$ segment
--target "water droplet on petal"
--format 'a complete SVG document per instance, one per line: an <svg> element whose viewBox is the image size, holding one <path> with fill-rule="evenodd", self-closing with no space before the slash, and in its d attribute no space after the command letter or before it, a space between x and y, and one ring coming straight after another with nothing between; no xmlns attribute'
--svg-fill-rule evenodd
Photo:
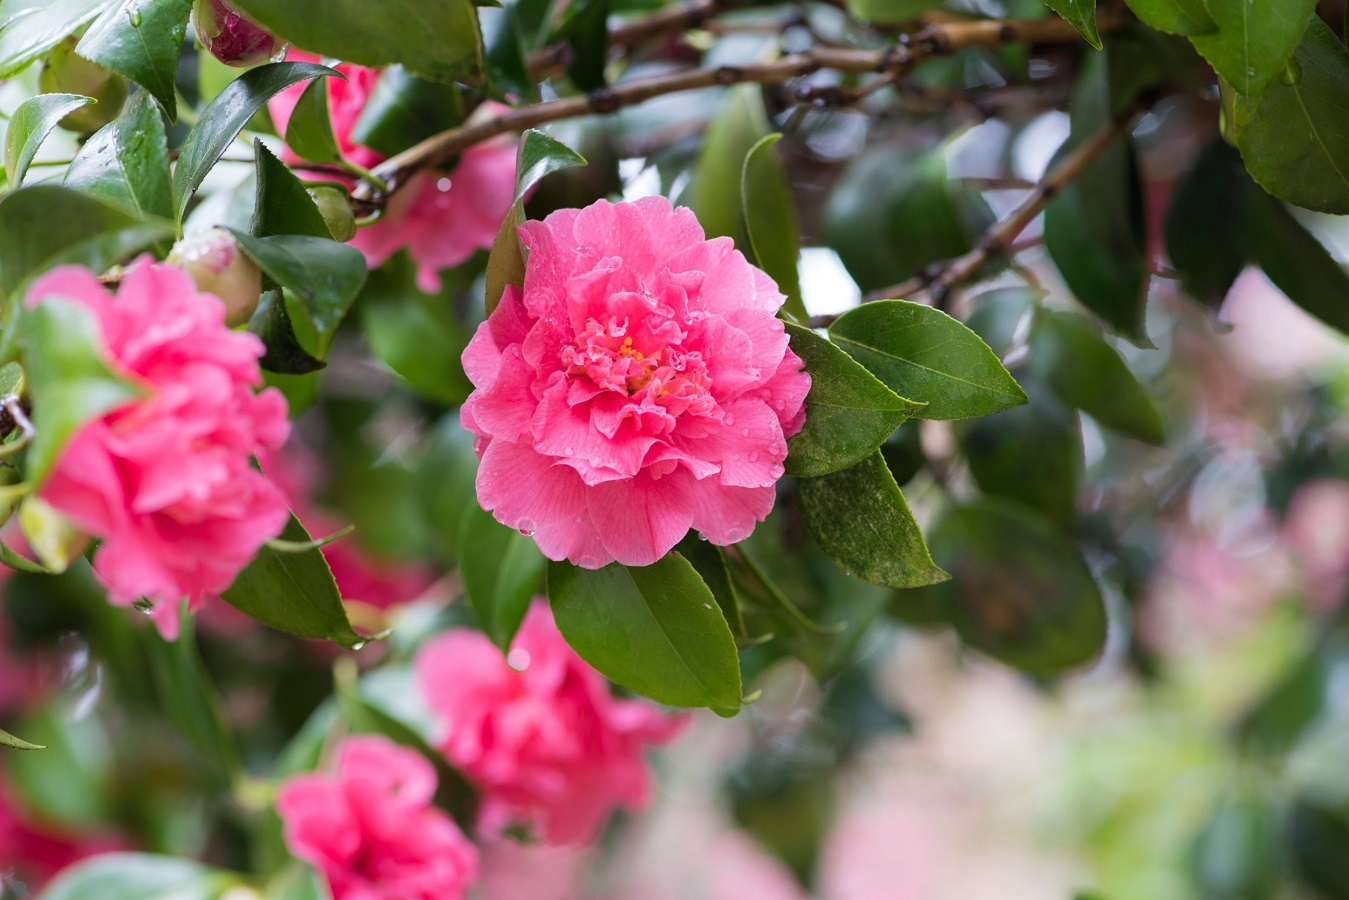
<svg viewBox="0 0 1349 900"><path fill-rule="evenodd" d="M750 430L748 429L743 429L742 432L742 436L748 438L750 435Z"/></svg>
<svg viewBox="0 0 1349 900"><path fill-rule="evenodd" d="M522 672L527 669L531 661L531 657L528 651L522 648L513 648L508 654L506 660L509 667L518 672Z"/></svg>
<svg viewBox="0 0 1349 900"><path fill-rule="evenodd" d="M758 461L760 454L756 451L750 453L748 457L749 462L753 463Z"/></svg>
<svg viewBox="0 0 1349 900"><path fill-rule="evenodd" d="M575 452L574 448L570 446L565 446L563 450L564 455L569 457L574 456Z"/></svg>
<svg viewBox="0 0 1349 900"><path fill-rule="evenodd" d="M577 565L582 568L589 569L597 569L603 567L599 560L589 556L581 556L577 562Z"/></svg>
<svg viewBox="0 0 1349 900"><path fill-rule="evenodd" d="M734 415L727 413L724 418L724 424L729 425L734 424Z"/></svg>
<svg viewBox="0 0 1349 900"><path fill-rule="evenodd" d="M142 15L138 4L132 4L127 8L127 12L130 22L133 27L140 27L142 20Z"/></svg>
<svg viewBox="0 0 1349 900"><path fill-rule="evenodd" d="M450 191L452 184L451 179L442 176L437 182L437 188L441 193Z"/></svg>
<svg viewBox="0 0 1349 900"><path fill-rule="evenodd" d="M697 538L702 541L707 541L708 539L706 535L700 532L697 533Z"/></svg>
<svg viewBox="0 0 1349 900"><path fill-rule="evenodd" d="M135 601L132 605L135 610L146 615L152 615L154 611L154 606L152 602L143 598Z"/></svg>

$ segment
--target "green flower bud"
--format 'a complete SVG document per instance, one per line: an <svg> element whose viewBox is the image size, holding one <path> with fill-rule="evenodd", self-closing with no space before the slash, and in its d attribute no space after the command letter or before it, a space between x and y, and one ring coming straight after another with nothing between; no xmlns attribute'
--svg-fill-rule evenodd
<svg viewBox="0 0 1349 900"><path fill-rule="evenodd" d="M247 323L256 309L261 296L262 274L257 265L243 253L233 235L222 229L215 228L189 235L174 245L166 261L170 265L180 268L192 277L199 290L217 296L226 305L226 324L232 327Z"/></svg>
<svg viewBox="0 0 1349 900"><path fill-rule="evenodd" d="M61 128L80 134L91 133L117 118L128 96L128 83L126 78L100 65L77 55L73 50L79 39L72 36L61 43L49 55L39 77L39 87L42 93L65 93L78 94L94 98L97 102L78 109L68 115L59 123Z"/></svg>

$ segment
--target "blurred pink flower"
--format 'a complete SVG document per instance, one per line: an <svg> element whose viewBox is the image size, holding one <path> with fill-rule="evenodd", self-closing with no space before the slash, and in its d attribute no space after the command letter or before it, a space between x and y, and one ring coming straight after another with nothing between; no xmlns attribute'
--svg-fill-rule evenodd
<svg viewBox="0 0 1349 900"><path fill-rule="evenodd" d="M496 834L512 824L527 824L548 844L577 844L592 840L613 808L639 808L646 800L650 780L643 759L643 747L670 741L686 722L685 717L666 715L648 701L614 699L604 678L572 651L555 626L546 601L536 600L529 610L507 657L481 633L465 629L452 630L431 640L419 652L414 662L421 693L445 731L437 743L451 763L469 775L482 790L481 827L486 834Z"/></svg>
<svg viewBox="0 0 1349 900"><path fill-rule="evenodd" d="M228 587L264 543L280 531L289 515L283 494L250 465L252 456L263 449L281 446L289 431L285 398L274 388L255 393L262 380L257 361L264 351L259 338L224 327L225 306L214 296L197 292L190 277L178 269L152 263L147 256L130 266L115 299L87 269L63 265L37 280L26 295L29 306L54 298L81 303L96 315L111 367L147 394L85 424L65 447L39 495L84 531L101 539L93 567L108 587L110 603L128 605L143 597L153 603L156 626L170 640L178 634L178 601L186 596L193 604Z"/></svg>
<svg viewBox="0 0 1349 900"><path fill-rule="evenodd" d="M466 148L452 172L423 172L394 196L379 222L359 230L350 243L364 252L371 267L379 265L405 246L417 266L417 284L429 294L440 289L439 270L462 264L476 251L490 248L514 198L516 148L513 141L505 137ZM344 158L368 168L383 160L382 154L353 142L351 134L379 79L380 71L343 63L335 67L349 79L328 79L330 117ZM306 85L295 85L269 100L269 111L278 128L283 132ZM308 53L291 51L289 60L319 62L319 58ZM503 110L499 104L484 104L486 110Z"/></svg>
<svg viewBox="0 0 1349 900"><path fill-rule="evenodd" d="M523 225L520 234L530 253L522 292L511 285L488 320L481 325L463 356L465 370L476 389L462 408L463 424L478 436L477 499L503 523L532 535L546 556L594 569L613 561L640 567L657 561L692 528L721 546L744 539L771 511L786 452L786 438L801 428L810 380L775 314L784 299L768 276L747 263L728 237L708 241L692 212L658 197L628 203L597 202L583 210L565 209Z"/></svg>
<svg viewBox="0 0 1349 900"><path fill-rule="evenodd" d="M131 849L124 840L112 834L89 832L70 832L38 823L16 806L9 790L0 779L0 895L9 896L6 890L15 879L30 890L35 890L65 867L97 854ZM27 896L22 890L17 896Z"/></svg>
<svg viewBox="0 0 1349 900"><path fill-rule="evenodd" d="M502 839L488 843L483 849L482 874L479 890L482 900L576 900L583 895L580 891L584 866L587 860L586 851L573 847L521 843L511 839Z"/></svg>
<svg viewBox="0 0 1349 900"><path fill-rule="evenodd" d="M438 781L433 766L416 752L377 736L347 737L338 750L336 772L331 776L307 772L284 782L275 805L284 825L285 842L293 854L318 869L328 882L334 900L452 900L463 897L478 873L478 852L447 814L431 805Z"/></svg>

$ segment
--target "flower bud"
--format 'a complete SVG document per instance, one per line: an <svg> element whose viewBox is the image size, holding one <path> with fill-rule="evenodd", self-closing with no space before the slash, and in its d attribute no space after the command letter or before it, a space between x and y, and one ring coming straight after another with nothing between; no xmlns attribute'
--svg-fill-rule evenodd
<svg viewBox="0 0 1349 900"><path fill-rule="evenodd" d="M337 187L321 187L309 188L309 193L319 210L334 240L345 242L355 237L357 230L348 195Z"/></svg>
<svg viewBox="0 0 1349 900"><path fill-rule="evenodd" d="M128 95L128 83L126 78L100 65L77 55L73 50L79 40L72 36L57 46L48 57L39 77L39 87L42 93L72 93L94 98L97 102L78 109L68 115L59 123L61 128L80 134L90 133L117 118Z"/></svg>
<svg viewBox="0 0 1349 900"><path fill-rule="evenodd" d="M19 519L23 533L34 553L46 568L55 573L62 572L83 553L89 542L89 536L78 530L67 517L45 501L36 496L29 496L20 504Z"/></svg>
<svg viewBox="0 0 1349 900"><path fill-rule="evenodd" d="M285 46L279 43L272 34L244 17L223 0L194 0L191 21L199 40L216 59L229 66L246 67L269 61L284 53Z"/></svg>
<svg viewBox="0 0 1349 900"><path fill-rule="evenodd" d="M181 269L191 276L198 289L217 296L226 305L226 324L232 327L247 323L258 305L262 286L262 274L256 264L243 253L234 237L224 229L214 228L189 235L174 245L166 261L170 265Z"/></svg>

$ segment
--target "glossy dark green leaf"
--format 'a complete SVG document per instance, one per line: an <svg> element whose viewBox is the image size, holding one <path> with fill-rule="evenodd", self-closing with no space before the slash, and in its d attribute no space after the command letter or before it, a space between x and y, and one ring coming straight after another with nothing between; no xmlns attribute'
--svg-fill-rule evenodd
<svg viewBox="0 0 1349 900"><path fill-rule="evenodd" d="M331 640L346 648L362 647L369 639L352 629L331 571L321 551L316 549L301 553L279 553L264 545L252 563L240 573L233 583L221 596L234 607L270 627L302 637ZM279 537L283 540L299 543L312 540L310 534L293 515Z"/></svg>
<svg viewBox="0 0 1349 900"><path fill-rule="evenodd" d="M273 290L264 293L254 314L249 323L248 329L263 341L265 352L258 363L264 371L286 375L304 375L323 369L327 364L306 350L296 335L282 291Z"/></svg>
<svg viewBox="0 0 1349 900"><path fill-rule="evenodd" d="M537 95L537 84L530 76L525 64L525 52L519 24L513 6L500 9L479 9L479 17L485 42L488 79L495 96L502 98L513 96L528 100Z"/></svg>
<svg viewBox="0 0 1349 900"><path fill-rule="evenodd" d="M13 192L0 201L0 298L9 297L29 279L61 263L79 263L98 273L152 242L173 234L169 223L130 216L120 209L76 191L56 186L36 185Z"/></svg>
<svg viewBox="0 0 1349 900"><path fill-rule="evenodd" d="M175 857L136 853L110 853L95 856L62 870L56 878L45 887L41 895L44 900L87 900L96 896L100 900L216 900L227 886L242 881L240 877L218 870L213 870L193 861Z"/></svg>
<svg viewBox="0 0 1349 900"><path fill-rule="evenodd" d="M366 280L367 268L364 255L354 248L328 239L299 235L276 235L264 238L257 238L236 230L232 230L242 249L261 269L268 278L291 293L298 301L298 309L291 314L302 313L306 323L317 334L317 346L312 348L315 356L324 357L329 343Z"/></svg>
<svg viewBox="0 0 1349 900"><path fill-rule="evenodd" d="M606 86L605 68L608 55L608 39L607 20L610 8L610 0L578 0L567 6L563 21L553 37L554 41L565 41L571 51L571 59L567 66L567 73L576 87L583 91L590 92Z"/></svg>
<svg viewBox="0 0 1349 900"><path fill-rule="evenodd" d="M472 0L392 0L375 4L364 0L329 0L318 15L311 0L238 0L233 5L285 41L318 54L370 67L383 67L397 63L418 74L438 80L474 81L482 72L483 45Z"/></svg>
<svg viewBox="0 0 1349 900"><path fill-rule="evenodd" d="M691 533L676 546L676 550L691 564L717 601L737 643L743 646L748 640L742 612L739 592L729 570L725 553L720 547L698 537Z"/></svg>
<svg viewBox="0 0 1349 900"><path fill-rule="evenodd" d="M1129 7L1141 20L1152 27L1169 33L1190 36L1211 34L1217 31L1218 26L1213 20L1202 0L1126 0Z"/></svg>
<svg viewBox="0 0 1349 900"><path fill-rule="evenodd" d="M1046 245L1057 268L1078 300L1121 333L1138 343L1148 343L1143 319L1150 275L1147 255L1141 184L1132 147L1127 138L1116 141L1102 152L1077 179L1064 187L1046 207L1044 228ZM1072 133L1059 158L1111 120L1112 103L1105 56L1089 58L1072 107Z"/></svg>
<svg viewBox="0 0 1349 900"><path fill-rule="evenodd" d="M1237 151L1218 136L1200 154L1193 167L1179 183L1168 212L1165 228L1168 255L1187 293L1207 306L1217 308L1244 267L1251 249L1245 233L1245 208L1253 188Z"/></svg>
<svg viewBox="0 0 1349 900"><path fill-rule="evenodd" d="M27 477L34 484L41 483L70 437L87 421L137 398L140 394L133 386L115 374L104 359L104 342L93 312L73 300L51 296L44 297L38 306L24 309L22 314L23 352L30 393L34 406L32 417L36 433L29 446L27 458Z"/></svg>
<svg viewBox="0 0 1349 900"><path fill-rule="evenodd" d="M1097 656L1105 643L1107 619L1101 594L1079 552L1047 520L1023 506L1008 501L986 500L950 510L929 532L934 558L952 574L949 582L934 588L948 610L948 617L966 644L1015 668L1035 674L1050 674L1085 664Z"/></svg>
<svg viewBox="0 0 1349 900"><path fill-rule="evenodd" d="M502 223L495 238L489 257L485 275L485 312L490 316L500 301L507 285L522 286L526 269L525 249L518 236L517 230L522 219L517 207L513 207Z"/></svg>
<svg viewBox="0 0 1349 900"><path fill-rule="evenodd" d="M3 730L0 730L0 745L22 750L41 750L46 748L42 745L31 743L23 740Z"/></svg>
<svg viewBox="0 0 1349 900"><path fill-rule="evenodd" d="M312 197L298 177L259 140L254 140L256 170L256 200L250 230L257 237L288 234L330 239L332 235Z"/></svg>
<svg viewBox="0 0 1349 900"><path fill-rule="evenodd" d="M545 176L555 171L569 167L586 165L586 159L561 142L538 130L530 129L522 135L517 158L515 201L521 200L527 192Z"/></svg>
<svg viewBox="0 0 1349 900"><path fill-rule="evenodd" d="M401 66L392 66L382 73L353 128L350 137L352 142L389 155L402 151L424 139L460 124L464 117L464 101L462 91L457 85L434 82L414 76Z"/></svg>
<svg viewBox="0 0 1349 900"><path fill-rule="evenodd" d="M173 176L173 191L176 217L181 221L189 201L209 171L250 120L273 95L292 85L315 77L336 75L335 71L325 66L299 62L284 62L264 65L250 70L232 82L207 106L183 143Z"/></svg>
<svg viewBox="0 0 1349 900"><path fill-rule="evenodd" d="M582 569L563 562L548 563L548 593L559 630L577 653L610 680L654 700L676 706L709 707L723 716L734 714L741 705L742 690L736 644L716 599L691 564L673 551L649 567L636 568L613 564L597 570Z"/></svg>
<svg viewBox="0 0 1349 900"><path fill-rule="evenodd" d="M1005 358L1017 343L1024 343L1029 334L1034 311L1038 306L1042 293L1030 288L999 288L980 293L970 298L973 310L964 323L981 338L1000 359Z"/></svg>
<svg viewBox="0 0 1349 900"><path fill-rule="evenodd" d="M78 54L124 76L149 92L163 106L171 122L176 119L175 81L179 59L193 0L117 0L96 19L83 36L76 48Z"/></svg>
<svg viewBox="0 0 1349 900"><path fill-rule="evenodd" d="M341 159L342 154L333 130L329 110L327 79L315 78L305 89L297 102L286 127L285 140L290 149L301 158L316 163L334 163Z"/></svg>
<svg viewBox="0 0 1349 900"><path fill-rule="evenodd" d="M898 485L902 487L918 474L927 462L922 447L918 421L912 420L903 424L880 448L885 462Z"/></svg>
<svg viewBox="0 0 1349 900"><path fill-rule="evenodd" d="M446 296L424 294L417 288L415 267L404 253L395 257L371 273L358 304L363 330L374 357L405 380L412 389L429 399L450 407L461 403L473 389L459 361L470 337L453 316Z"/></svg>
<svg viewBox="0 0 1349 900"><path fill-rule="evenodd" d="M233 734L225 724L221 715L219 694L202 661L191 619L182 623L182 632L175 641L166 641L156 632L142 632L145 651L160 707L177 729L193 746L207 764L207 774L218 788L227 791L242 773L239 753Z"/></svg>
<svg viewBox="0 0 1349 900"><path fill-rule="evenodd" d="M800 251L800 227L786 173L773 148L782 135L773 133L760 140L745 157L741 178L741 195L743 223L755 263L774 279L786 299L782 308L799 323L810 318L802 299L798 266Z"/></svg>
<svg viewBox="0 0 1349 900"><path fill-rule="evenodd" d="M10 78L41 58L63 40L80 29L100 13L111 0L55 0L45 4L35 4L17 13L0 28L0 78Z"/></svg>
<svg viewBox="0 0 1349 900"><path fill-rule="evenodd" d="M1158 408L1117 350L1109 345L1093 325L1083 317L1064 311L1046 311L1040 318L1031 337L1030 352L1032 370L1041 376L1064 402L1087 413L1103 425L1147 443L1160 444L1165 441L1165 430Z"/></svg>
<svg viewBox="0 0 1349 900"><path fill-rule="evenodd" d="M729 236L741 242L742 202L741 177L745 158L759 141L770 133L770 126L757 85L746 84L732 87L727 91L721 108L708 127L686 198L708 237Z"/></svg>
<svg viewBox="0 0 1349 900"><path fill-rule="evenodd" d="M1338 899L1349 897L1349 870L1343 865L1345 848L1349 846L1349 814L1342 809L1330 808L1310 797L1296 798L1285 817L1284 827L1292 861L1300 881L1316 891L1318 896Z"/></svg>
<svg viewBox="0 0 1349 900"><path fill-rule="evenodd" d="M1208 12L1218 29L1213 33L1190 36L1196 48L1222 77L1240 93L1252 97L1258 95L1282 70L1306 30L1316 5L1316 0L1279 0L1275 2L1251 2L1247 0L1205 0Z"/></svg>
<svg viewBox="0 0 1349 900"><path fill-rule="evenodd" d="M14 187L20 186L26 173L40 146L47 136L66 115L95 101L91 98L75 94L52 93L31 97L19 105L10 118L5 137L5 172L9 184Z"/></svg>
<svg viewBox="0 0 1349 900"><path fill-rule="evenodd" d="M1081 35L1093 46L1099 50L1102 46L1096 22L1096 0L1044 0L1044 3L1076 28Z"/></svg>
<svg viewBox="0 0 1349 900"><path fill-rule="evenodd" d="M536 544L527 536L496 521L491 515L473 503L466 511L459 531L460 570L464 585L480 627L505 653L508 649L533 597L539 592L545 561Z"/></svg>
<svg viewBox="0 0 1349 900"><path fill-rule="evenodd" d="M792 349L802 360L811 378L811 388L806 400L808 413L802 430L788 441L789 454L785 463L787 473L796 476L820 476L854 465L872 454L901 423L921 409L922 405L899 397L845 352L813 331L789 323L787 327Z"/></svg>
<svg viewBox="0 0 1349 900"><path fill-rule="evenodd" d="M828 329L834 342L873 373L897 395L927 405L913 412L914 417L930 419L956 419L989 414L1027 402L1025 394L991 350L973 331L940 310L898 299L865 304L844 314Z"/></svg>
<svg viewBox="0 0 1349 900"><path fill-rule="evenodd" d="M1329 252L1291 213L1281 202L1258 190L1252 190L1247 209L1246 231L1254 252L1254 260L1277 287L1302 309L1343 333L1349 334L1349 273Z"/></svg>
<svg viewBox="0 0 1349 900"><path fill-rule="evenodd" d="M139 91L127 105L121 116L92 135L76 155L64 176L65 186L124 208L139 215L169 219L174 214L165 128L161 112L149 94Z"/></svg>
<svg viewBox="0 0 1349 900"><path fill-rule="evenodd" d="M1041 384L1027 382L1030 400L1027 405L976 420L960 440L971 474L983 493L1022 502L1059 524L1071 529L1077 517L1077 492L1084 466L1083 438L1078 417L1061 403Z"/></svg>
<svg viewBox="0 0 1349 900"><path fill-rule="evenodd" d="M803 518L822 549L845 573L869 583L893 587L915 587L945 580L947 575L933 561L917 524L879 451L852 467L818 478L798 478L795 483Z"/></svg>
<svg viewBox="0 0 1349 900"><path fill-rule="evenodd" d="M1242 156L1253 177L1271 194L1305 208L1336 214L1349 213L1349 52L1328 25L1315 16L1295 52L1257 100L1238 100L1238 116L1244 123L1237 136ZM1272 8L1283 4L1266 4Z"/></svg>

